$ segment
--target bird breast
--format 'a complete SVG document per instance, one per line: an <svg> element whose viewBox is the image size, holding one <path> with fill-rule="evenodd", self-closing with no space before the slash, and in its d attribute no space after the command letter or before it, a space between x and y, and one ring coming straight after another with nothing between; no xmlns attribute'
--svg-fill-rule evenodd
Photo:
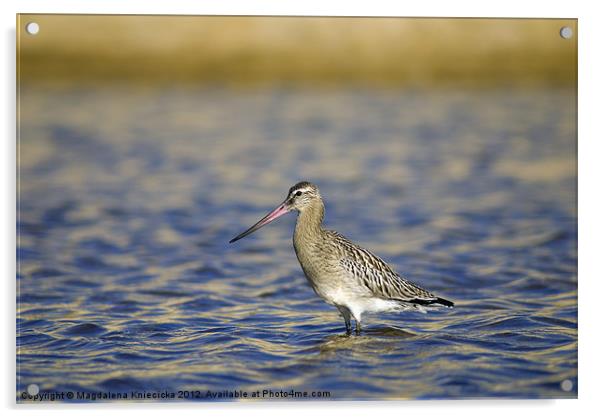
<svg viewBox="0 0 602 418"><path fill-rule="evenodd" d="M346 271L341 266L340 259L340 255L336 248L332 248L332 244L329 240L318 237L310 239L296 235L294 239L294 246L297 257L307 279L314 290L319 296L329 303L339 305L346 305L349 300L358 296L362 289L355 289L354 281L349 278Z"/></svg>

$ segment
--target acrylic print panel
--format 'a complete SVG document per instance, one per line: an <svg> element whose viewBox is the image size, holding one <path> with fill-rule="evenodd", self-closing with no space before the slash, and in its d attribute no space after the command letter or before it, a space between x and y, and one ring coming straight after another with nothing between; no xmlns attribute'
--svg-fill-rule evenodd
<svg viewBox="0 0 602 418"><path fill-rule="evenodd" d="M175 401L422 399L493 398L573 398L577 396L576 80L577 20L38 15L18 16L18 141L17 402L80 402L136 400ZM276 207L261 229L232 243L228 242Z"/></svg>

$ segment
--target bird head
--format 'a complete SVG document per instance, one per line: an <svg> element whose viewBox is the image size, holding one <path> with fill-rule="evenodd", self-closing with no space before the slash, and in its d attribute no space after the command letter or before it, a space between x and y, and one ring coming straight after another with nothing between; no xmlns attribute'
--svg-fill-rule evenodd
<svg viewBox="0 0 602 418"><path fill-rule="evenodd" d="M313 184L306 181L302 181L290 188L286 198L282 203L252 226L248 229L229 241L232 243L252 233L282 216L291 211L302 212L321 200L318 188Z"/></svg>

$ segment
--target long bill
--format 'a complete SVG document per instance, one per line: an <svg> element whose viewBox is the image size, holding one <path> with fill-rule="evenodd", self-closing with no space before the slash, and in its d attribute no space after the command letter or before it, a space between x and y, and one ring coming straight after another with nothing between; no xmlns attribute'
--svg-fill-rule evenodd
<svg viewBox="0 0 602 418"><path fill-rule="evenodd" d="M290 211L290 209L286 202L283 202L282 204L269 213L255 224L248 229L229 241L229 243L232 243L243 238L275 220L276 219L282 216Z"/></svg>

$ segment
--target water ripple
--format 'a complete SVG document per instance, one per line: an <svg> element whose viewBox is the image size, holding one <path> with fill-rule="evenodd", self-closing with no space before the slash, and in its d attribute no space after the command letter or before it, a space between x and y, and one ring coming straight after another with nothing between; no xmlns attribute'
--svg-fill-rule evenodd
<svg viewBox="0 0 602 418"><path fill-rule="evenodd" d="M256 390L270 389L327 390L336 399L423 399L469 397L574 398L577 393L577 311L574 107L566 104L570 91L499 91L440 94L436 92L350 92L189 90L185 91L88 91L75 112L71 102L83 92L56 90L40 94L24 89L21 127L17 339L17 391L35 382L43 391ZM318 183L327 202L326 224L381 255L408 278L456 302L454 310L365 316L363 335L346 337L339 312L320 301L307 284L291 247L292 215L232 246L226 242L280 202L289 186L304 177ZM559 384L569 378L575 389L565 393Z"/></svg>

